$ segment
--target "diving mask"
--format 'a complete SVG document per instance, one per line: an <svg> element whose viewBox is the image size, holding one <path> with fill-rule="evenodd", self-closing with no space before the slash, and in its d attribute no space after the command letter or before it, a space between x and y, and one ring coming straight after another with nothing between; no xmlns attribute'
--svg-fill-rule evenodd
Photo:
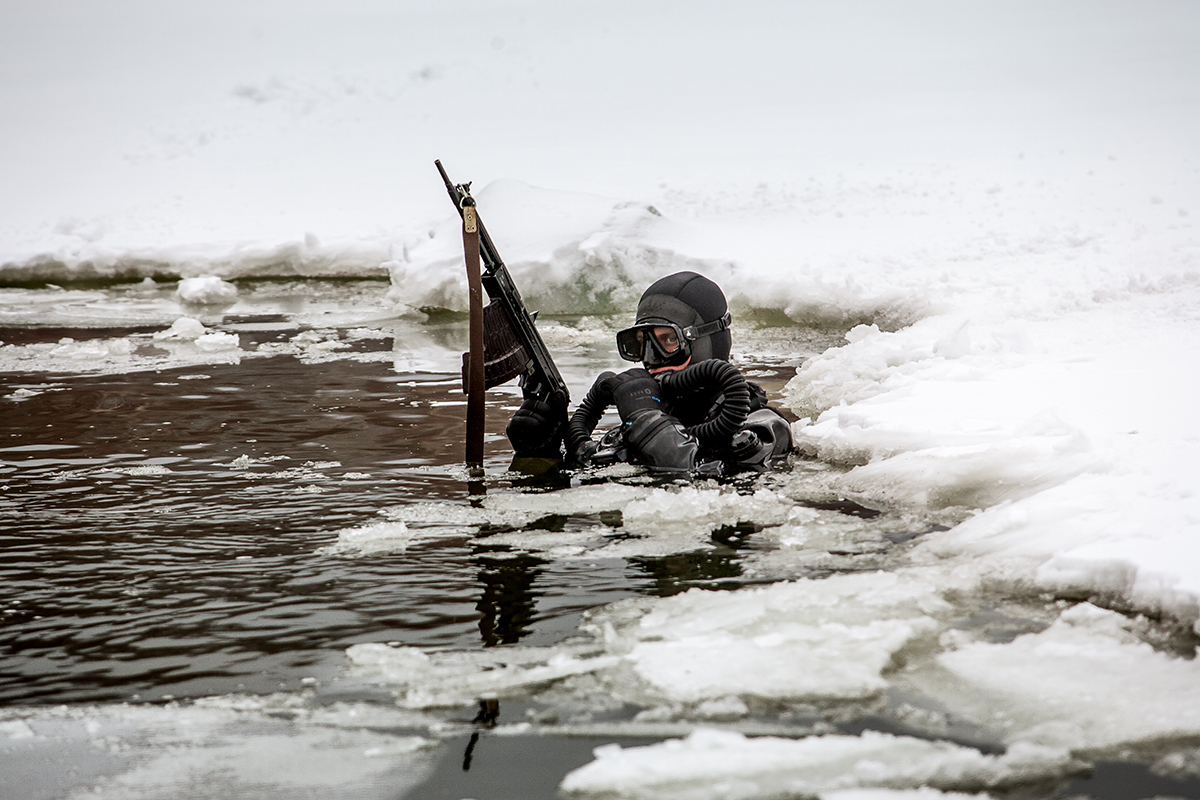
<svg viewBox="0 0 1200 800"><path fill-rule="evenodd" d="M648 368L680 365L691 357L691 343L703 337L728 328L732 318L727 311L722 317L714 321L695 326L681 327L669 321L649 319L619 332L616 337L618 353L623 359L633 362L641 362Z"/></svg>

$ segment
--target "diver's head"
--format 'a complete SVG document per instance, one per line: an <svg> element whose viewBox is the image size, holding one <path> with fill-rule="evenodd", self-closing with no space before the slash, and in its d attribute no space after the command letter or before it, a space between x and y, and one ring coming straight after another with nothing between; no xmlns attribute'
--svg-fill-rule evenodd
<svg viewBox="0 0 1200 800"><path fill-rule="evenodd" d="M681 369L689 365L712 359L728 360L731 344L729 329L730 317L725 296L717 284L705 277L693 272L679 272L656 281L644 293L639 301L635 325L617 334L618 353L626 360L643 363L650 373Z"/></svg>

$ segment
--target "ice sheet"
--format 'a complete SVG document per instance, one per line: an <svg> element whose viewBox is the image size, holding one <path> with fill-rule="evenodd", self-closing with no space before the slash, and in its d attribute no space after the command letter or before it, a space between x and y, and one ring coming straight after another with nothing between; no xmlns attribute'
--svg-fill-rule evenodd
<svg viewBox="0 0 1200 800"><path fill-rule="evenodd" d="M828 736L791 740L768 737L748 738L738 733L699 728L687 738L644 747L626 748L615 745L598 748L593 762L567 775L560 788L569 798L614 797L662 800L697 800L720 797L742 800L819 794L858 787L910 789L926 786L940 789L978 791L1059 778L1078 768L1064 750L1028 745L1012 748L1002 756L991 756L946 742L934 742L870 732L858 737Z"/></svg>
<svg viewBox="0 0 1200 800"><path fill-rule="evenodd" d="M24 796L122 798L223 798L249 795L266 798L287 798L319 791L323 797L392 797L424 779L434 752L429 739L419 733L382 733L379 728L411 725L421 720L378 711L368 714L354 705L337 707L313 714L294 698L230 698L190 705L139 706L131 705L56 707L25 713L25 719L0 721L5 737L0 740L0 774L7 789L20 788ZM45 763L60 763L69 758L71 767L44 769Z"/></svg>
<svg viewBox="0 0 1200 800"><path fill-rule="evenodd" d="M1087 750L1108 751L1163 740L1185 740L1200 735L1200 661L1157 650L1137 634L1135 621L1085 603L1067 609L1046 631L1020 636L1006 644L973 642L954 649L952 635L946 643L950 647L935 658L938 666L913 677L926 693L943 701L959 714L1003 732L1009 741L1022 741Z"/></svg>

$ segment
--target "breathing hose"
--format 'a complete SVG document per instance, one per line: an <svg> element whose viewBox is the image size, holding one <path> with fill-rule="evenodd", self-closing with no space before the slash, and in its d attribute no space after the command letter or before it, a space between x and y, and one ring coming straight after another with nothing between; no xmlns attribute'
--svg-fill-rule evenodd
<svg viewBox="0 0 1200 800"><path fill-rule="evenodd" d="M659 378L666 399L670 401L684 393L716 385L724 396L717 415L712 419L688 429L702 447L718 449L728 446L732 438L740 429L750 412L750 390L740 371L729 362L713 359L689 366L678 372L665 374Z"/></svg>
<svg viewBox="0 0 1200 800"><path fill-rule="evenodd" d="M750 391L740 371L730 363L715 358L689 366L681 371L665 373L657 377L665 399L669 402L687 392L706 387L717 386L724 397L717 416L688 430L703 447L719 449L728 446L731 439L740 429L750 412ZM612 400L607 391L598 388L611 373L600 375L569 420L566 441L569 452L575 452L579 445L587 441Z"/></svg>
<svg viewBox="0 0 1200 800"><path fill-rule="evenodd" d="M613 402L608 392L597 388L604 384L604 379L613 375L610 371L600 375L570 418L565 437L568 454L577 452L580 444L587 442L607 407Z"/></svg>

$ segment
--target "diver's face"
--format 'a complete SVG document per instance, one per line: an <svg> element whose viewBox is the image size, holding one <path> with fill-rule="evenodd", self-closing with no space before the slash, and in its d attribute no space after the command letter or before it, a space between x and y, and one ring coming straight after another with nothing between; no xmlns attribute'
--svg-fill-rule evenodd
<svg viewBox="0 0 1200 800"><path fill-rule="evenodd" d="M690 362L690 352L689 341L685 339L685 332L674 324L639 323L617 334L617 349L622 359L637 363L642 363L644 368L652 372L666 368L668 364L674 369L678 369Z"/></svg>
<svg viewBox="0 0 1200 800"><path fill-rule="evenodd" d="M652 329L651 333L662 352L668 355L680 351L681 343L677 329L665 326L657 326ZM675 372L683 369L690 364L691 360L690 354L681 364L669 365L646 368L651 375L656 375L666 372ZM644 334L639 330L639 344L644 345Z"/></svg>
<svg viewBox="0 0 1200 800"><path fill-rule="evenodd" d="M676 352L680 348L680 343L678 335L675 329L663 326L659 326L652 329L652 334L663 352L668 353ZM645 335L642 331L638 331L637 335L639 344L643 344Z"/></svg>

